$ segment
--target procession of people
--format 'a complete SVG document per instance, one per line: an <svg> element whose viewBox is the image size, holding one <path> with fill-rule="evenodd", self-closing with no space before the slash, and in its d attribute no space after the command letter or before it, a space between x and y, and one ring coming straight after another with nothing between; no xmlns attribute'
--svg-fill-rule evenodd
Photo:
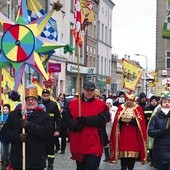
<svg viewBox="0 0 170 170"><path fill-rule="evenodd" d="M25 90L25 105L26 113L23 118L22 112L23 104L19 104L14 110L10 110L9 104L5 104L1 109L1 130L0 134L1 144L1 170L6 169L10 166L13 170L18 170L22 169L22 143L25 143L26 149L25 148L26 170L34 169L41 170L47 167L48 170L55 169L54 165L55 154L61 149L60 154L65 154L66 142L68 136L70 149L71 159L75 160L77 170L99 170L102 157L104 155L104 161L113 165L113 169L115 164L120 160L121 170L133 170L135 166L136 161L140 161L142 165L147 164L158 170L169 170L170 166L170 97L166 96L162 96L159 104L158 97L154 95L145 100L145 107L140 107L140 101L136 101L136 95L131 92L120 92L116 100L111 95L105 101L99 96L95 96L96 88L94 83L90 81L85 81L83 85L83 91L79 97L71 99L67 102L64 94L60 93L58 97L59 99L55 101L50 100L51 92L49 89L42 89L41 101L38 102L38 92L36 87L32 84L27 86ZM115 106L120 97L120 94L124 95L121 105ZM45 111L40 107L40 103L46 108ZM145 97L144 92L138 96ZM61 147L59 143L61 137ZM25 132L21 131L24 127Z"/></svg>

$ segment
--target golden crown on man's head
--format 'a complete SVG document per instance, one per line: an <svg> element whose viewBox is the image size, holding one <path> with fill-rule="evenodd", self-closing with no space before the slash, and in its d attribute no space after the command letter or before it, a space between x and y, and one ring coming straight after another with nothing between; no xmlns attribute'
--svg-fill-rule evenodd
<svg viewBox="0 0 170 170"><path fill-rule="evenodd" d="M32 85L27 86L25 90L25 98L29 97L33 97L38 98L38 91L36 86L31 84Z"/></svg>

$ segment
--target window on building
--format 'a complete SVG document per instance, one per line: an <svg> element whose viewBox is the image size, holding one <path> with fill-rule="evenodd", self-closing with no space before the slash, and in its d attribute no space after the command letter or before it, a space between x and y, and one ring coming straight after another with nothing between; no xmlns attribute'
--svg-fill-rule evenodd
<svg viewBox="0 0 170 170"><path fill-rule="evenodd" d="M107 61L105 57L104 66L104 75L107 75Z"/></svg>
<svg viewBox="0 0 170 170"><path fill-rule="evenodd" d="M170 69L170 51L167 51L167 69Z"/></svg>
<svg viewBox="0 0 170 170"><path fill-rule="evenodd" d="M98 38L100 41L100 21L98 21Z"/></svg>
<svg viewBox="0 0 170 170"><path fill-rule="evenodd" d="M167 10L170 11L170 2L167 2Z"/></svg>
<svg viewBox="0 0 170 170"><path fill-rule="evenodd" d="M70 6L71 7L70 10L72 12L74 12L74 0L71 0L70 3L71 3Z"/></svg>
<svg viewBox="0 0 170 170"><path fill-rule="evenodd" d="M112 33L110 28L110 32L109 39L110 37L109 45L111 45L112 39Z"/></svg>
<svg viewBox="0 0 170 170"><path fill-rule="evenodd" d="M101 57L101 73L103 76L103 57Z"/></svg>
<svg viewBox="0 0 170 170"><path fill-rule="evenodd" d="M12 0L7 0L7 16L10 20L11 18L12 6L11 1Z"/></svg>
<svg viewBox="0 0 170 170"><path fill-rule="evenodd" d="M107 43L107 25L105 28L105 43Z"/></svg>
<svg viewBox="0 0 170 170"><path fill-rule="evenodd" d="M63 8L62 6L61 11L65 12L65 0L62 0L62 2Z"/></svg>
<svg viewBox="0 0 170 170"><path fill-rule="evenodd" d="M73 45L73 35L71 31L72 28L73 30L73 25L75 24L71 23L70 24L70 45L74 46Z"/></svg>
<svg viewBox="0 0 170 170"><path fill-rule="evenodd" d="M104 39L104 24L102 24L102 42Z"/></svg>

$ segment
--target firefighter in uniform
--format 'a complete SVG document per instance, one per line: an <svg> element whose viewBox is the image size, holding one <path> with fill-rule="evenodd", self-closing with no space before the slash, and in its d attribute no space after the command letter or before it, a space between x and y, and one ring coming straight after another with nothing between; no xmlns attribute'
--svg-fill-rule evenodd
<svg viewBox="0 0 170 170"><path fill-rule="evenodd" d="M50 99L50 91L48 89L44 89L42 92L42 103L46 108L47 113L50 115L51 120L53 127L53 136L51 136L48 140L47 145L47 149L48 165L47 170L53 170L54 156L55 158L54 153L54 137L55 137L59 136L60 126L60 114L59 109L57 103L51 100Z"/></svg>

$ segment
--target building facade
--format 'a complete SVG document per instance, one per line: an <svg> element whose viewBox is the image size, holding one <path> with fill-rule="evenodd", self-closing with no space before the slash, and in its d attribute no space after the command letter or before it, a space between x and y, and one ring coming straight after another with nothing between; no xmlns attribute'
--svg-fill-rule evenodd
<svg viewBox="0 0 170 170"><path fill-rule="evenodd" d="M156 71L157 75L156 90L156 94L158 95L162 94L161 93L164 89L165 85L167 82L168 79L170 82L170 40L162 38L163 26L165 20L167 15L170 10L170 3L169 5L168 1L162 0L157 0L157 14L156 33Z"/></svg>

